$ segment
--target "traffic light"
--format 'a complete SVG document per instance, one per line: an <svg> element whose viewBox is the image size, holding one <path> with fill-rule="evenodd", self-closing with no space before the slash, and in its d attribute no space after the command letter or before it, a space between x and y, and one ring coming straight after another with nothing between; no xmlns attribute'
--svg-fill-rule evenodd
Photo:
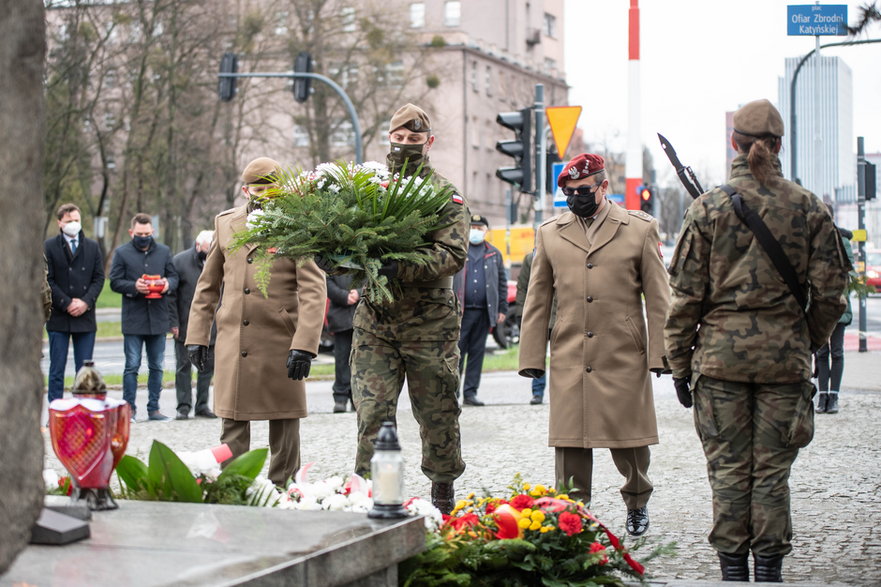
<svg viewBox="0 0 881 587"><path fill-rule="evenodd" d="M514 166L500 167L496 172L496 176L506 182L519 186L520 191L529 193L533 192L532 137L532 108L528 107L517 111L499 113L496 119L497 123L515 132L515 139L496 142L496 150L514 159Z"/></svg>
<svg viewBox="0 0 881 587"><path fill-rule="evenodd" d="M237 78L233 77L220 77L218 84L218 93L220 101L228 102L232 100L236 92L236 84ZM231 52L227 52L223 54L220 65L220 73L231 74L237 73L237 55Z"/></svg>
<svg viewBox="0 0 881 587"><path fill-rule="evenodd" d="M562 161L557 152L555 145L551 144L548 149L546 155L546 172L545 176L546 182L546 189L547 193L554 194L557 188L557 178L554 174L554 165Z"/></svg>
<svg viewBox="0 0 881 587"><path fill-rule="evenodd" d="M654 216L654 199L653 188L644 184L637 189L640 197L640 209L644 212Z"/></svg>
<svg viewBox="0 0 881 587"><path fill-rule="evenodd" d="M311 78L303 78L295 77L293 83L293 92L295 100L300 103L306 102L309 98L311 86ZM312 62L311 55L307 52L300 52L295 59L294 73L312 73Z"/></svg>

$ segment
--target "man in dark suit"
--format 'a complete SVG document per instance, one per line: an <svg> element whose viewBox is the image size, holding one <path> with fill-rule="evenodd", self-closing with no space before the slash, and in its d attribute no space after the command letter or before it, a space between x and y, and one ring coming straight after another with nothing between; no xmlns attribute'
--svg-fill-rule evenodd
<svg viewBox="0 0 881 587"><path fill-rule="evenodd" d="M352 400L351 379L351 370L349 359L351 353L353 334L353 319L356 307L361 295L361 289L352 288L352 276L345 274L340 275L331 275L327 277L327 296L330 302L327 315L328 327L333 334L334 346L335 377L332 389L334 400L334 413L346 412L349 404Z"/></svg>
<svg viewBox="0 0 881 587"><path fill-rule="evenodd" d="M215 233L209 229L199 233L195 240L194 246L175 255L172 262L178 273L179 281L178 288L169 296L170 322L175 345L176 371L175 382L177 398L177 420L186 420L193 405L192 388L192 364L189 358L185 344L189 313L198 281ZM209 388L214 370L214 345L216 337L216 329L212 328L211 336L205 368L197 374L195 413L195 417L213 418L217 417L208 406Z"/></svg>
<svg viewBox="0 0 881 587"><path fill-rule="evenodd" d="M50 402L63 396L64 386L64 376L70 340L73 340L75 368L78 372L84 361L92 358L96 334L95 303L104 285L103 259L97 242L86 238L82 230L80 210L76 205L69 203L60 206L56 213L60 234L45 241L44 250L47 263L47 280L52 292L52 313L46 324L49 340L50 365L49 370L48 398Z"/></svg>

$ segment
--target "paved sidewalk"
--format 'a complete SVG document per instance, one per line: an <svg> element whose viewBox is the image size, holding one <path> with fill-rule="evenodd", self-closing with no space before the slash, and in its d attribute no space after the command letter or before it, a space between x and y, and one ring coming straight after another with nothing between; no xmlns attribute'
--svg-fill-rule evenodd
<svg viewBox="0 0 881 587"><path fill-rule="evenodd" d="M784 573L787 582L858 585L881 585L878 573L881 555L881 513L876 503L881 492L881 436L877 414L881 414L881 353L847 353L840 414L817 415L815 440L798 456L791 479L794 538L794 554L785 560ZM654 581L718 581L718 562L706 539L711 523L711 503L704 456L693 427L691 412L678 404L669 375L653 381L661 444L652 448L651 476L656 489L649 506L652 520L646 547L675 541L679 549L677 557L652 561L648 567ZM553 449L547 446L548 405L529 406L530 383L511 372L485 373L479 395L488 405L482 408L464 408L460 419L466 471L456 484L459 497L468 492L502 494L516 472L532 483L551 483L553 478ZM355 413L332 414L331 381L306 384L311 415L301 425L303 463L314 461L313 478L349 473L354 461L357 427ZM219 420L196 420L163 423L141 422L134 424L128 452L145 460L154 438L178 451L197 450L217 444L220 428ZM617 489L623 483L606 450L596 450L592 511L616 533L623 534L625 510ZM419 433L405 394L401 398L398 421L407 468L406 487L408 495L429 495L429 483L419 470ZM252 428L253 447L266 446L269 428L265 422L255 422ZM174 389L166 389L160 405L167 414L174 414ZM53 453L46 434L47 465L62 471ZM139 412L145 413L146 390L139 390Z"/></svg>

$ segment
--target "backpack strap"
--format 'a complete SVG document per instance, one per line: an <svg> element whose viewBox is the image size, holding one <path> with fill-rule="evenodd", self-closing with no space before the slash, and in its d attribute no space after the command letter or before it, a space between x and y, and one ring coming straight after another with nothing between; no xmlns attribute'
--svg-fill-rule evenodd
<svg viewBox="0 0 881 587"><path fill-rule="evenodd" d="M758 241L789 288L804 313L807 307L807 301L805 293L797 277L796 272L777 239L773 235L770 230L758 214L746 205L742 197L732 186L726 184L719 186L731 199L736 214L740 220L746 224L755 235Z"/></svg>

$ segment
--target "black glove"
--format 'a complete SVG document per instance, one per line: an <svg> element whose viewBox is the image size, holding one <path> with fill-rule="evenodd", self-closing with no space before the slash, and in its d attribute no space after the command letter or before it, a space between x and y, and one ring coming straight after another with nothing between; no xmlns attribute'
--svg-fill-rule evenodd
<svg viewBox="0 0 881 587"><path fill-rule="evenodd" d="M336 269L331 261L326 257L322 255L315 255L313 259L317 266L328 275L332 275L336 273Z"/></svg>
<svg viewBox="0 0 881 587"><path fill-rule="evenodd" d="M205 372L208 360L208 347L204 345L186 345L188 357L191 363L199 373Z"/></svg>
<svg viewBox="0 0 881 587"><path fill-rule="evenodd" d="M290 350L287 362L288 376L290 379L297 380L305 379L309 374L313 356L307 352L299 350Z"/></svg>
<svg viewBox="0 0 881 587"><path fill-rule="evenodd" d="M689 378L686 377L682 378L675 378L674 376L673 380L679 402L686 408L690 408L693 404L692 395L690 388Z"/></svg>
<svg viewBox="0 0 881 587"><path fill-rule="evenodd" d="M540 369L532 368L527 368L519 371L519 375L529 378L537 379L542 377L545 373L545 371Z"/></svg>
<svg viewBox="0 0 881 587"><path fill-rule="evenodd" d="M381 276L385 276L389 279L392 279L396 277L398 273L398 264L396 260L391 260L382 265L379 269L377 273Z"/></svg>
<svg viewBox="0 0 881 587"><path fill-rule="evenodd" d="M651 372L655 374L657 378L659 378L664 374L669 374L673 372L669 369L663 368L651 368L650 371Z"/></svg>

